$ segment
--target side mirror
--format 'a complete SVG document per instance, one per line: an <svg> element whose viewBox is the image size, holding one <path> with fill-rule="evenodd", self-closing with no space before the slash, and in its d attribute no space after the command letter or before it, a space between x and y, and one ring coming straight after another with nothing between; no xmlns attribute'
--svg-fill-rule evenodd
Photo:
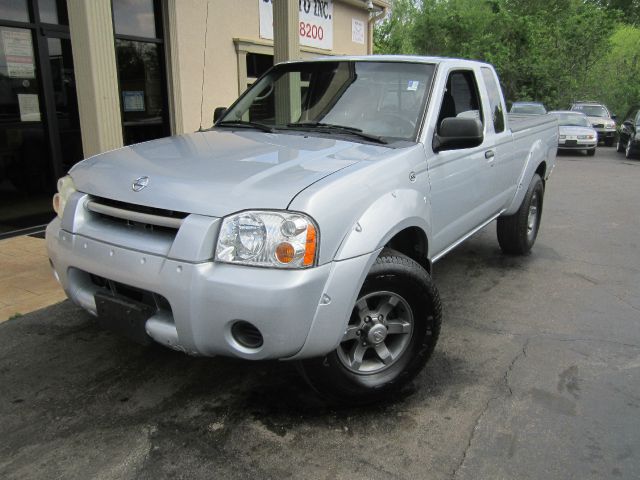
<svg viewBox="0 0 640 480"><path fill-rule="evenodd" d="M617 119L617 115L614 113L612 113L611 116L612 119L615 120Z"/></svg>
<svg viewBox="0 0 640 480"><path fill-rule="evenodd" d="M213 119L214 124L224 115L227 109L226 107L217 107L216 109L215 107Z"/></svg>
<svg viewBox="0 0 640 480"><path fill-rule="evenodd" d="M446 118L442 120L439 130L434 136L433 143L433 148L434 152L445 150L476 147L482 143L483 139L483 127L481 122L476 118L461 118L456 117L452 118Z"/></svg>

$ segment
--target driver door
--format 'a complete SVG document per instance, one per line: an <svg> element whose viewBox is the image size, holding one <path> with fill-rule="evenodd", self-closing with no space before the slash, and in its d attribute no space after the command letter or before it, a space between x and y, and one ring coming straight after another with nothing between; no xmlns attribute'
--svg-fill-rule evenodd
<svg viewBox="0 0 640 480"><path fill-rule="evenodd" d="M484 140L478 147L453 149L430 154L428 168L431 187L431 215L433 238L432 250L436 257L453 244L481 225L494 214L493 199L495 195L494 166L495 157L493 135L488 135L486 115L487 108L483 108L482 100L479 93L477 71L469 69L451 70L448 74L446 85L440 95L440 107L436 129L444 119L449 117L476 116L484 125Z"/></svg>

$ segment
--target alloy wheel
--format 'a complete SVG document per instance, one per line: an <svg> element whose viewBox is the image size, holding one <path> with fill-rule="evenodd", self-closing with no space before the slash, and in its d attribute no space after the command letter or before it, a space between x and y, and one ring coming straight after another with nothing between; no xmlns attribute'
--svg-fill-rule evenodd
<svg viewBox="0 0 640 480"><path fill-rule="evenodd" d="M537 232L539 217L540 203L540 199L537 191L534 191L531 200L529 208L527 223L527 239L531 242L535 236Z"/></svg>
<svg viewBox="0 0 640 480"><path fill-rule="evenodd" d="M412 311L407 301L396 293L385 291L369 293L357 300L349 323L337 351L338 358L344 367L357 374L371 374L378 373L392 366L403 354L410 342L414 326L414 320Z"/></svg>

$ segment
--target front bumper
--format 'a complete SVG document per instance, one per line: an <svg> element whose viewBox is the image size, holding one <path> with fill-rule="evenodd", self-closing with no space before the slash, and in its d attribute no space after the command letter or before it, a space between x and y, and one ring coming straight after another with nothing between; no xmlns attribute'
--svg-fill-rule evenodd
<svg viewBox="0 0 640 480"><path fill-rule="evenodd" d="M560 139L558 143L558 149L567 150L588 150L596 148L597 144L597 140L572 140Z"/></svg>
<svg viewBox="0 0 640 480"><path fill-rule="evenodd" d="M598 141L601 141L607 139L611 139L615 138L616 134L617 131L615 127L598 127L596 128L594 127L598 135Z"/></svg>
<svg viewBox="0 0 640 480"><path fill-rule="evenodd" d="M164 297L168 306L157 311L145 324L146 333L160 344L189 354L210 356L220 355L259 360L267 359L302 358L323 355L335 349L343 334L361 285L378 252L305 270L278 270L216 263L210 260L191 262L107 241L64 229L60 220L56 218L48 225L46 235L48 252L58 279L71 300L95 315L97 310L94 296L103 287L95 282L95 276ZM258 348L245 348L232 337L231 326L241 320L253 324L263 336L263 344Z"/></svg>

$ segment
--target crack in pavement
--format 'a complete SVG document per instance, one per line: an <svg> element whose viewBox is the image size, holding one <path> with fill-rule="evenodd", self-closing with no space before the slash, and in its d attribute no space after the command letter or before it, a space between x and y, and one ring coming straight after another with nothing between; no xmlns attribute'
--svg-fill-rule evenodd
<svg viewBox="0 0 640 480"><path fill-rule="evenodd" d="M514 395L513 390L510 384L510 376L516 364L522 359L527 357L527 350L531 341L535 339L550 340L562 342L597 342L611 344L631 348L640 349L639 345L625 343L621 342L602 339L582 338L561 338L557 335L551 334L522 334L503 332L504 335L511 335L514 337L524 337L524 341L520 350L509 363L502 377L502 383L508 392L507 398ZM468 440L459 462L452 471L451 476L452 480L456 478L461 468L463 467L473 443L477 429L482 419L494 402L504 397L500 392L488 399L483 408L476 418L471 429Z"/></svg>
<svg viewBox="0 0 640 480"><path fill-rule="evenodd" d="M455 479L459 471L463 466L466 460L469 451L472 445L476 431L483 417L489 409L492 403L493 402L501 398L501 393L498 393L487 400L484 407L477 417L474 423L460 461L457 466L453 469L451 478ZM533 336L528 336L523 343L521 350L510 362L502 377L504 386L508 390L509 394L508 396L512 396L513 392L511 387L509 384L509 376L515 365L519 360L527 356L526 352L530 341Z"/></svg>

